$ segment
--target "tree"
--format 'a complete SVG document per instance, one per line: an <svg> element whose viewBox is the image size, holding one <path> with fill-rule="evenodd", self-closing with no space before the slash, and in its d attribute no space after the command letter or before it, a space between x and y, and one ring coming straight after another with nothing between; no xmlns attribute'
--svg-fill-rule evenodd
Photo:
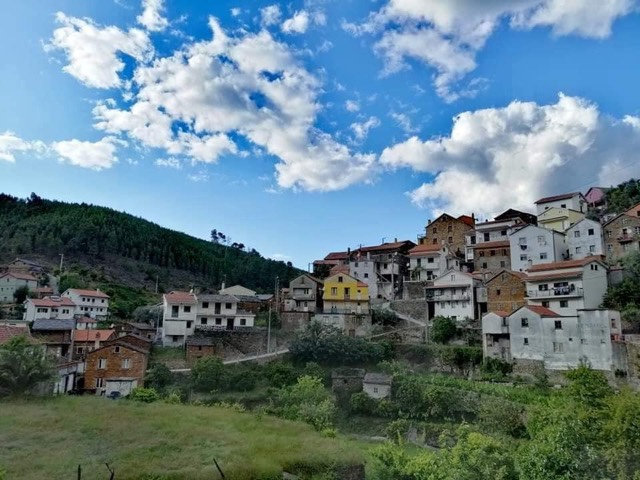
<svg viewBox="0 0 640 480"><path fill-rule="evenodd" d="M24 335L12 338L0 347L0 394L11 396L22 396L33 392L38 385L53 378L54 367L51 360L40 346L32 344Z"/></svg>
<svg viewBox="0 0 640 480"><path fill-rule="evenodd" d="M16 289L13 295L15 303L20 305L23 304L28 297L29 293L29 289L26 285L20 287Z"/></svg>
<svg viewBox="0 0 640 480"><path fill-rule="evenodd" d="M434 342L443 344L448 342L455 337L457 330L456 322L448 317L438 316L433 319L431 330L431 338Z"/></svg>
<svg viewBox="0 0 640 480"><path fill-rule="evenodd" d="M606 397L610 396L613 392L605 376L602 372L593 370L588 366L584 364L566 373L566 377L570 380L567 390L568 394L577 401L588 407L601 407Z"/></svg>
<svg viewBox="0 0 640 480"><path fill-rule="evenodd" d="M615 478L621 480L633 480L640 470L640 457L638 453L640 449L640 397L626 387L619 395L612 396L608 401L608 413L604 426L606 453L610 468L615 474Z"/></svg>
<svg viewBox="0 0 640 480"><path fill-rule="evenodd" d="M161 363L156 363L147 373L145 380L145 384L149 387L153 388L159 392L163 392L172 382L172 375L170 369L165 364Z"/></svg>
<svg viewBox="0 0 640 480"><path fill-rule="evenodd" d="M207 357L198 360L195 364L191 371L191 381L194 389L201 392L211 392L211 391L223 388L226 384L226 373L221 359L216 357Z"/></svg>

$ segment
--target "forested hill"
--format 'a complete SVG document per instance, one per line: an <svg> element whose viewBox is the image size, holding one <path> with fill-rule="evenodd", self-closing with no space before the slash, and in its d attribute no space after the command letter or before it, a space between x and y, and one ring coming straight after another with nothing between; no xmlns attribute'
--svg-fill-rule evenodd
<svg viewBox="0 0 640 480"><path fill-rule="evenodd" d="M59 254L64 253L65 267L94 271L110 280L137 287L150 287L159 277L160 289L187 288L191 284L203 288L218 288L225 277L227 286L240 284L261 292L273 292L275 279L279 277L282 286L301 272L284 262L264 258L255 250L246 251L241 243L233 247L200 239L162 227L149 221L107 208L85 204L74 204L42 199L33 193L29 199L20 199L0 193L0 264L20 256L31 257L53 267L59 263Z"/></svg>

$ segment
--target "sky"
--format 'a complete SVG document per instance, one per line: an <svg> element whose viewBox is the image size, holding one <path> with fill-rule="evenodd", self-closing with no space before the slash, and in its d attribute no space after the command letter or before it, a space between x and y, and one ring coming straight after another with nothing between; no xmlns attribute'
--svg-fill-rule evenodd
<svg viewBox="0 0 640 480"><path fill-rule="evenodd" d="M611 185L640 175L640 1L632 0L383 0L201 1L155 0L23 0L4 3L0 24L2 51L0 90L0 191L25 198L32 192L46 198L108 206L205 239L214 228L268 257L291 262L302 269L329 252L400 239L416 240L427 222L444 212L489 219L510 207L533 212L533 202L542 196Z"/></svg>

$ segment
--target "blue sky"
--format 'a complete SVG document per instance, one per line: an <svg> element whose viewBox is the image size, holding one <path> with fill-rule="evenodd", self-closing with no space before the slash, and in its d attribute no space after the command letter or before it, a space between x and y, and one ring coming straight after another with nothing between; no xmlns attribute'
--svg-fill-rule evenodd
<svg viewBox="0 0 640 480"><path fill-rule="evenodd" d="M574 0L494 0L490 2L418 0L213 1L142 0L64 1L25 0L5 6L0 22L0 39L4 46L0 90L0 191L24 197L33 191L44 197L109 206L205 239L213 227L268 256L292 261L301 268L328 252L386 240L415 238L427 221L444 211L487 218L509 207L532 210L534 200L543 195L615 183L640 174L640 63L640 17L636 0Z"/></svg>

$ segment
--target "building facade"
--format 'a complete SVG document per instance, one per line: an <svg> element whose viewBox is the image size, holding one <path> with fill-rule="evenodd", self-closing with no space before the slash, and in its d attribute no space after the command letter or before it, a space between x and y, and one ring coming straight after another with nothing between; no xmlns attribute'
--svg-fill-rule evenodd
<svg viewBox="0 0 640 480"><path fill-rule="evenodd" d="M294 279L290 282L287 297L284 303L284 312L305 312L314 313L322 311L322 288L323 282L308 274L304 274Z"/></svg>
<svg viewBox="0 0 640 480"><path fill-rule="evenodd" d="M487 295L487 307L489 312L495 312L502 311L511 312L527 304L525 297L526 293L525 280L527 275L522 272L518 272L507 270L502 270L490 278L485 284Z"/></svg>
<svg viewBox="0 0 640 480"><path fill-rule="evenodd" d="M593 255L605 255L602 232L602 227L600 223L596 221L585 218L568 228L565 232L568 255L568 259L581 259Z"/></svg>
<svg viewBox="0 0 640 480"><path fill-rule="evenodd" d="M475 245L473 249L474 257L473 261L475 270L485 272L495 273L503 269L509 270L511 266L510 243L508 239L506 240L492 241L479 243Z"/></svg>
<svg viewBox="0 0 640 480"><path fill-rule="evenodd" d="M425 230L425 234L418 237L419 244L435 245L446 246L451 254L452 254L464 259L466 242L466 236L475 229L475 217L463 215L456 218L445 213L441 215L433 221L429 220Z"/></svg>
<svg viewBox="0 0 640 480"><path fill-rule="evenodd" d="M191 292L187 292L173 291L163 295L163 318L162 337L163 345L168 346L183 346L188 336L193 335L195 328L197 309L197 297Z"/></svg>
<svg viewBox="0 0 640 480"><path fill-rule="evenodd" d="M431 281L440 276L445 272L449 270L460 270L460 259L450 254L449 250L446 246L422 244L412 248L409 252L409 274L408 281L419 281L417 282Z"/></svg>
<svg viewBox="0 0 640 480"><path fill-rule="evenodd" d="M75 304L75 315L83 315L102 320L108 319L109 300L109 296L99 290L69 289L60 295L64 298L68 298Z"/></svg>
<svg viewBox="0 0 640 480"><path fill-rule="evenodd" d="M236 296L227 294L201 294L197 296L196 317L195 330L209 331L214 330L234 330L254 327L255 314L250 312L239 309L239 301Z"/></svg>
<svg viewBox="0 0 640 480"><path fill-rule="evenodd" d="M531 267L536 265L555 262L563 260L566 255L566 251L565 234L552 230L532 225L528 225L520 229L516 230L509 235L511 262L511 270L516 271L526 271Z"/></svg>
<svg viewBox="0 0 640 480"><path fill-rule="evenodd" d="M538 226L560 232L564 232L569 228L585 218L585 214L575 210L564 208L553 207L546 210L538 216Z"/></svg>
<svg viewBox="0 0 640 480"><path fill-rule="evenodd" d="M482 317L482 331L483 353L484 358L492 358L501 360L509 363L512 362L509 329L509 313L504 311L490 311Z"/></svg>
<svg viewBox="0 0 640 480"><path fill-rule="evenodd" d="M425 288L429 317L440 316L449 317L454 320L461 321L476 318L476 304L475 291L476 287L480 286L481 282L470 274L459 271L449 270L439 277L430 285Z"/></svg>
<svg viewBox="0 0 640 480"><path fill-rule="evenodd" d="M618 262L626 255L634 251L640 251L640 217L629 215L625 213L616 216L603 226L604 234L604 241L606 256L609 263L614 264Z"/></svg>
<svg viewBox="0 0 640 480"><path fill-rule="evenodd" d="M38 281L35 277L28 273L20 273L8 272L0 275L0 303L14 303L14 295L17 290L25 287L30 291L35 291L38 285Z"/></svg>
<svg viewBox="0 0 640 480"><path fill-rule="evenodd" d="M134 388L144 386L144 376L147 368L148 352L128 344L120 343L116 342L88 352L86 358L84 390L95 391L96 395L104 395L108 396L115 392L122 396L127 396Z"/></svg>
<svg viewBox="0 0 640 480"><path fill-rule="evenodd" d="M579 192L574 192L541 198L535 202L538 217L547 210L554 208L573 210L583 214L587 214L587 201L583 195Z"/></svg>
<svg viewBox="0 0 640 480"><path fill-rule="evenodd" d="M46 297L43 299L34 299L28 298L25 302L25 312L23 318L25 322L32 322L38 319L65 319L70 320L74 319L76 309L76 305L68 297Z"/></svg>

